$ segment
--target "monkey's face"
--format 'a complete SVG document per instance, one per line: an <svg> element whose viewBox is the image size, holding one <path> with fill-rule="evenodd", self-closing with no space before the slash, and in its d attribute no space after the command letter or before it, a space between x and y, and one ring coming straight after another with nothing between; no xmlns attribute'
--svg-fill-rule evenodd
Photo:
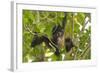
<svg viewBox="0 0 100 73"><path fill-rule="evenodd" d="M64 33L60 32L59 32L57 36L57 43L59 48L63 48L64 46Z"/></svg>

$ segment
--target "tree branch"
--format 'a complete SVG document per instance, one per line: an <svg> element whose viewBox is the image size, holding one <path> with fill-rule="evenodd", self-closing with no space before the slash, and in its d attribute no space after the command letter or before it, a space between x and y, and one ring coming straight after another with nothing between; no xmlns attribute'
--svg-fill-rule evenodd
<svg viewBox="0 0 100 73"><path fill-rule="evenodd" d="M83 55L84 57L84 55L90 47L90 44L91 43L89 43L85 50L84 50L78 58L80 59ZM90 42L90 40L88 41Z"/></svg>
<svg viewBox="0 0 100 73"><path fill-rule="evenodd" d="M85 27L89 21L89 18L85 23L86 18L87 17L85 17L82 29L81 30L79 35L81 36L85 28Z"/></svg>
<svg viewBox="0 0 100 73"><path fill-rule="evenodd" d="M33 35L36 34L34 33L30 30L28 26L24 26L25 30L29 32Z"/></svg>

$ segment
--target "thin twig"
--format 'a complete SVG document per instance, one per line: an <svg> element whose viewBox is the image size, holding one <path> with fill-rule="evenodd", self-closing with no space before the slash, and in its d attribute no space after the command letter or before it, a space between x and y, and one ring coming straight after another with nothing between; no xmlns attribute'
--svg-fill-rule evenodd
<svg viewBox="0 0 100 73"><path fill-rule="evenodd" d="M86 23L83 23L83 26L79 34L80 36L78 37L81 37L82 34L85 28L85 27L89 21L88 19L87 22L85 22L86 18L85 16L84 22Z"/></svg>
<svg viewBox="0 0 100 73"><path fill-rule="evenodd" d="M89 47L82 57L83 60L88 54L89 56L90 49Z"/></svg>
<svg viewBox="0 0 100 73"><path fill-rule="evenodd" d="M33 35L35 34L30 30L28 26L24 26L25 30L26 30L32 34Z"/></svg>
<svg viewBox="0 0 100 73"><path fill-rule="evenodd" d="M87 47L81 54L79 57L79 60L83 55L84 57L85 52L87 51L90 46L90 42Z"/></svg>

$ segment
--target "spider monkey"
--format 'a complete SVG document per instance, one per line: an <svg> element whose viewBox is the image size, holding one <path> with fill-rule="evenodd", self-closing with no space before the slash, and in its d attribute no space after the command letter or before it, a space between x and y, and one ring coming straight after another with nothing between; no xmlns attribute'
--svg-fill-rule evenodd
<svg viewBox="0 0 100 73"><path fill-rule="evenodd" d="M53 38L52 39L53 43L57 45L58 47L60 44L64 44L66 51L67 52L69 52L74 46L72 39L70 37L64 38L64 32L66 24L67 17L67 13L65 11L64 16L64 17L62 21L62 26L60 25L55 25L53 28L52 33L53 31L52 36ZM58 49L60 48L59 46Z"/></svg>
<svg viewBox="0 0 100 73"><path fill-rule="evenodd" d="M35 47L37 45L41 44L42 42L45 42L46 45L49 47L51 47L51 45L55 47L55 55L59 56L60 55L60 51L59 50L60 49L60 46L59 45L63 43L65 47L67 52L69 52L72 49L72 47L74 47L74 45L71 38L69 37L68 38L64 38L64 30L65 30L66 20L67 20L67 13L66 12L64 13L64 17L62 21L62 25L58 24L58 25L56 25L53 27L53 29L52 29L52 38L51 38L51 42L46 35L38 36L38 35L35 35L34 37L31 44L31 47ZM64 42L61 42L63 40ZM50 44L52 44L50 45ZM36 33L37 34L37 33Z"/></svg>

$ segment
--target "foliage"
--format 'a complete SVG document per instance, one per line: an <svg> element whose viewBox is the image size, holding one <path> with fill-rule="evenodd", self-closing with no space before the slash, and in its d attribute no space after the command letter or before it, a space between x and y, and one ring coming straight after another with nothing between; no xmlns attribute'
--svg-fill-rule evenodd
<svg viewBox="0 0 100 73"><path fill-rule="evenodd" d="M83 60L90 59L91 57L91 37L90 39L91 35L91 25L90 27L91 21L91 17L90 13L76 12L67 12L67 18L66 22L67 21L65 29L65 37L71 37L74 43L77 47L73 47L71 51L69 52L65 52L64 48L60 49L61 55L59 57L55 55L52 49L48 48L44 42L39 45L35 46L34 48L30 47L32 40L34 37L34 33L32 32L39 32L39 36L44 35L44 34L48 36L49 39L52 38L52 28L56 25L61 24L62 20L64 16L64 12L60 12L46 11L39 11L27 10L23 10L23 37L22 35L23 39L23 62L32 62L49 61L54 61L71 60Z"/></svg>

